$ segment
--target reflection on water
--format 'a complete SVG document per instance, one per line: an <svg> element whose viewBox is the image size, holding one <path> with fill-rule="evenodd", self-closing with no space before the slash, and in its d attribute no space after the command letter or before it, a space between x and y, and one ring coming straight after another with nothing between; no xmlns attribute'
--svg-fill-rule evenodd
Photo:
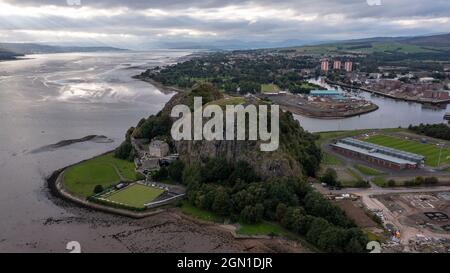
<svg viewBox="0 0 450 273"><path fill-rule="evenodd" d="M411 102L400 101L384 97L361 91L356 91L351 94L371 101L381 107L377 111L367 114L345 119L336 119L330 120L310 118L296 115L295 117L299 120L302 126L307 130L311 132L316 132L342 130L366 129L377 128L388 128L407 127L412 124L417 125L421 123L429 123L431 124L444 122L444 117L445 113L450 111L450 107L446 105L433 106L420 104ZM342 91L346 91L339 87L332 87L320 80L311 80L311 82L317 83L328 88L337 88Z"/></svg>
<svg viewBox="0 0 450 273"><path fill-rule="evenodd" d="M69 224L61 226L48 226L44 224L49 218L72 217L72 212L60 206L55 205L48 196L44 178L55 170L113 149L123 140L126 130L137 123L141 118L157 113L173 94L164 94L149 84L130 78L148 67L174 63L180 57L191 53L184 51L162 51L134 53L96 53L40 55L28 56L32 59L0 63L0 239L0 251L64 251L67 241L79 240L85 244L91 244L93 249L108 251L104 245L105 241L100 242L99 232L108 232L100 228L94 229L88 224ZM41 147L64 140L81 138L90 135L103 135L112 141L92 141L82 142L38 153L30 153Z"/></svg>

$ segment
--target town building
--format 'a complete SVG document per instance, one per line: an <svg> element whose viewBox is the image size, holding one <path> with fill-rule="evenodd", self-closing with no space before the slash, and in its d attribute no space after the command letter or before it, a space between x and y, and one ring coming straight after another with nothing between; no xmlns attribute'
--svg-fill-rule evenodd
<svg viewBox="0 0 450 273"><path fill-rule="evenodd" d="M424 83L431 83L435 81L436 80L432 77L421 77L420 79L419 77L419 82Z"/></svg>
<svg viewBox="0 0 450 273"><path fill-rule="evenodd" d="M425 158L423 156L394 149L362 141L352 138L346 138L335 142L337 143L331 145L333 150L345 156L363 160L372 164L385 168L400 170L407 169L417 169L423 167Z"/></svg>
<svg viewBox="0 0 450 273"><path fill-rule="evenodd" d="M351 61L346 61L344 67L345 71L348 72L352 72L353 68L353 62Z"/></svg>
<svg viewBox="0 0 450 273"><path fill-rule="evenodd" d="M335 97L343 95L337 90L312 90L310 93L311 96L316 97Z"/></svg>
<svg viewBox="0 0 450 273"><path fill-rule="evenodd" d="M336 70L340 70L342 65L341 62L342 61L336 60L335 60L333 65L333 69Z"/></svg>
<svg viewBox="0 0 450 273"><path fill-rule="evenodd" d="M449 91L441 90L443 91L427 91L423 92L423 98L438 100L450 100L450 96Z"/></svg>
<svg viewBox="0 0 450 273"><path fill-rule="evenodd" d="M151 157L155 157L160 158L164 157L168 155L170 151L169 145L165 142L160 140L154 140L150 143L149 148L149 156Z"/></svg>
<svg viewBox="0 0 450 273"><path fill-rule="evenodd" d="M323 61L322 59L321 66L321 70L324 71L328 71L329 69L329 63L328 59L324 59Z"/></svg>

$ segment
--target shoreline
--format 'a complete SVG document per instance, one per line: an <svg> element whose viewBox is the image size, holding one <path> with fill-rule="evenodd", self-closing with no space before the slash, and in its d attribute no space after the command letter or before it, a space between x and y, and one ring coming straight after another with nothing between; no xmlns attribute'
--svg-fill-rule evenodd
<svg viewBox="0 0 450 273"><path fill-rule="evenodd" d="M173 86L167 86L150 78L147 78L140 75L136 75L131 78L133 78L148 83L152 85L162 92L166 94L176 92L174 93L179 93L186 92L186 91Z"/></svg>
<svg viewBox="0 0 450 273"><path fill-rule="evenodd" d="M47 178L46 177L47 186L49 189L52 196L70 203L82 208L91 209L102 212L117 215L136 219L140 219L144 218L161 213L166 211L166 209L161 209L151 210L147 212L136 212L130 211L123 209L115 208L91 202L86 199L83 199L74 195L70 193L65 189L63 184L64 172L69 168L94 158L111 153L111 151L101 154L89 159L84 160L55 171Z"/></svg>
<svg viewBox="0 0 450 273"><path fill-rule="evenodd" d="M273 236L261 234L262 235L239 234L234 225L217 223L206 221L184 213L180 209L174 208L166 208L150 209L150 211L141 213L111 207L91 202L71 194L65 190L62 184L62 180L64 176L64 171L71 167L91 159L87 159L55 171L46 179L50 194L54 197L74 205L76 207L117 216L139 220L164 213L168 213L185 220L188 222L192 222L197 225L231 235L237 244L242 241L253 240L263 243L266 241L275 243L284 242L288 244L288 248L294 252L313 252L313 250L298 239L292 239L281 235L273 237ZM103 155L111 152L107 152L102 154Z"/></svg>
<svg viewBox="0 0 450 273"><path fill-rule="evenodd" d="M421 104L431 104L435 105L442 104L446 104L450 103L450 99L446 100L436 100L418 99L410 98L398 97L394 95L388 94L378 91L370 89L363 87L357 87L347 84L339 82L334 82L327 79L326 78L325 82L331 85L335 85L346 88L356 89L371 93L396 100L409 102L413 102Z"/></svg>
<svg viewBox="0 0 450 273"><path fill-rule="evenodd" d="M300 108L298 108L290 106L280 105L281 108L291 112L294 114L299 115L306 117L315 119L328 120L335 120L344 119L367 114L377 111L380 107L374 104L372 108L365 110L359 111L341 115L329 115L331 116L323 115L316 115L306 111L304 111Z"/></svg>

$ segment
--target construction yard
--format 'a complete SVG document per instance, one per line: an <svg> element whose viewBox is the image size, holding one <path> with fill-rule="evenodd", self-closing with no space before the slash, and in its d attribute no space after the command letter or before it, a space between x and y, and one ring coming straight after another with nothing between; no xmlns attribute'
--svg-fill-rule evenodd
<svg viewBox="0 0 450 273"><path fill-rule="evenodd" d="M400 238L397 245L394 239L390 246L394 249L407 249L414 252L431 252L450 253L450 192L429 192L425 193L412 193L379 195L374 197L388 210L383 210L381 213L385 219L386 223L390 225L392 234L399 231Z"/></svg>

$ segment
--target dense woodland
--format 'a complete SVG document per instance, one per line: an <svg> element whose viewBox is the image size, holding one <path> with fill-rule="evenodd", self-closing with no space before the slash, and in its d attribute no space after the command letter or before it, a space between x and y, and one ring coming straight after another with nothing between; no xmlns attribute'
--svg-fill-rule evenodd
<svg viewBox="0 0 450 273"><path fill-rule="evenodd" d="M346 252L364 252L367 241L367 237L347 218L342 210L333 205L320 194L316 192L301 178L275 178L265 181L261 181L248 163L244 161L233 163L221 158L214 158L207 161L203 164L199 164L187 167L183 170L182 182L188 186L188 201L197 207L214 212L218 215L229 218L233 221L241 221L247 223L257 223L264 220L277 222L286 228L303 236L310 242L323 251L339 253Z"/></svg>

